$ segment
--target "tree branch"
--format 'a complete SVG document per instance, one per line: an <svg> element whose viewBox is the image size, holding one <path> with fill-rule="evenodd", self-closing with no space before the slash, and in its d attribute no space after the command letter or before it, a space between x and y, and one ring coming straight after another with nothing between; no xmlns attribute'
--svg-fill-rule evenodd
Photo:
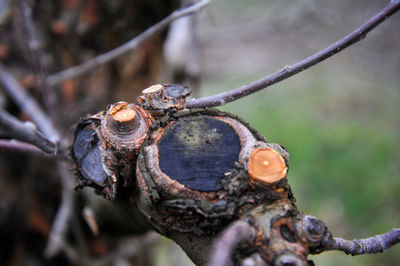
<svg viewBox="0 0 400 266"><path fill-rule="evenodd" d="M374 236L369 238L358 240L359 239L351 240L347 240L340 238L334 238L334 241L332 241L331 246L327 246L327 250L339 250L343 251L347 254L355 255L368 254L374 254L382 252L399 243L400 243L400 228L396 228L391 231L384 234Z"/></svg>
<svg viewBox="0 0 400 266"><path fill-rule="evenodd" d="M119 264L115 262L123 258L130 258L134 257L139 256L148 248L155 245L160 236L152 232L144 235L131 238L127 239L123 239L119 241L118 245L111 250L103 256L94 258L80 258L78 262L85 265L92 265L101 266L112 265Z"/></svg>
<svg viewBox="0 0 400 266"><path fill-rule="evenodd" d="M238 244L245 242L249 242L253 240L256 235L256 229L246 222L241 220L231 224L228 228L225 229L215 243L211 258L208 265L216 266L220 266L231 265L231 256Z"/></svg>
<svg viewBox="0 0 400 266"><path fill-rule="evenodd" d="M395 0L390 2L387 6L357 29L337 42L324 49L305 59L290 66L287 66L269 75L244 86L225 92L219 94L198 99L193 99L187 102L186 108L211 107L220 106L236 100L263 89L290 77L311 67L328 58L342 51L351 45L365 38L368 33L381 23L400 9L400 0Z"/></svg>
<svg viewBox="0 0 400 266"><path fill-rule="evenodd" d="M3 110L0 109L0 126L6 131L9 136L14 138L31 144L37 147L49 155L55 155L57 150L55 143L54 143L39 132L35 130L33 125L29 127L27 123L23 123L18 120Z"/></svg>
<svg viewBox="0 0 400 266"><path fill-rule="evenodd" d="M31 53L36 72L36 77L38 81L39 87L41 88L42 92L43 99L47 109L52 115L54 119L55 105L55 96L53 91L48 81L48 77L46 68L43 59L42 53L40 47L40 43L36 36L36 32L33 21L31 15L31 9L28 5L25 0L19 0L20 12L21 12L27 34L29 39L28 46L30 53Z"/></svg>
<svg viewBox="0 0 400 266"><path fill-rule="evenodd" d="M16 79L6 69L1 63L0 66L0 80L3 84L8 94L25 114L38 126L39 130L51 140L55 143L59 141L59 134L48 117L42 110L33 98L30 97L18 83Z"/></svg>
<svg viewBox="0 0 400 266"><path fill-rule="evenodd" d="M42 155L43 153L44 152L35 146L27 143L14 140L15 139L10 140L6 140L0 139L0 149L8 149L17 150L26 153L37 154Z"/></svg>
<svg viewBox="0 0 400 266"><path fill-rule="evenodd" d="M62 162L58 162L58 170L62 187L62 196L61 203L58 210L52 225L52 228L48 240L44 253L47 258L51 258L57 254L64 249L66 242L66 235L68 231L69 227L69 223L71 219L75 205L75 196L73 188L73 179L69 170L69 164Z"/></svg>
<svg viewBox="0 0 400 266"><path fill-rule="evenodd" d="M97 56L89 60L82 64L69 68L57 73L50 76L49 81L51 85L55 85L67 79L79 76L93 70L103 64L107 63L112 60L131 50L136 49L147 40L152 37L159 33L169 25L170 23L178 18L189 15L198 11L207 5L211 0L202 0L194 4L180 10L176 10L168 16L156 24L146 30L126 43L120 46L115 49L105 53Z"/></svg>

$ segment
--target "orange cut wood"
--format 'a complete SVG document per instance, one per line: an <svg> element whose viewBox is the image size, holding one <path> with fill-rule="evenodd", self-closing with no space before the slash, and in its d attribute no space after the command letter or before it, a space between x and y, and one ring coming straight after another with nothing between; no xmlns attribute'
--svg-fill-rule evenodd
<svg viewBox="0 0 400 266"><path fill-rule="evenodd" d="M107 124L112 127L111 130L120 133L124 134L128 134L137 126L134 122L137 114L133 106L125 102L118 102L110 107L107 113Z"/></svg>
<svg viewBox="0 0 400 266"><path fill-rule="evenodd" d="M116 121L121 123L125 122L129 122L134 120L136 115L136 114L135 110L129 108L125 108L125 109L118 110L116 113L112 114L112 116Z"/></svg>
<svg viewBox="0 0 400 266"><path fill-rule="evenodd" d="M273 149L269 147L262 147L254 150L251 154L249 160L249 173L251 180L259 183L270 184L274 183L278 181L286 176L287 168L285 162L283 158L278 152Z"/></svg>

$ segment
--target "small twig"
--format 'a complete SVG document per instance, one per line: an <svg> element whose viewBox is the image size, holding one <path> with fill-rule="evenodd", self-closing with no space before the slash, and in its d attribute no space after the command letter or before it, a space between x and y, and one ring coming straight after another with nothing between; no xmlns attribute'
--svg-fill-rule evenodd
<svg viewBox="0 0 400 266"><path fill-rule="evenodd" d="M82 211L82 215L86 223L94 236L98 236L99 234L99 227L96 218L95 214L92 208L88 206L85 206Z"/></svg>
<svg viewBox="0 0 400 266"><path fill-rule="evenodd" d="M36 72L36 76L39 85L42 91L43 99L47 109L52 115L54 119L55 105L55 96L53 91L49 84L48 79L47 71L45 65L43 61L43 56L40 47L40 43L36 35L36 32L33 20L31 15L32 11L28 5L25 0L19 0L20 12L21 12L27 34L29 39L28 46L30 53L31 53Z"/></svg>
<svg viewBox="0 0 400 266"><path fill-rule="evenodd" d="M102 266L111 265L115 265L115 262L122 258L131 258L139 256L149 247L153 246L160 237L155 232L151 232L144 235L120 240L117 246L115 247L103 256L95 258L85 257L87 258L80 258L80 263L84 265Z"/></svg>
<svg viewBox="0 0 400 266"><path fill-rule="evenodd" d="M63 250L66 245L66 235L68 231L68 226L74 209L75 203L75 196L72 181L72 177L68 169L68 164L64 162L59 161L58 166L62 188L62 199L57 213L54 220L46 248L44 253L47 258L51 258Z"/></svg>
<svg viewBox="0 0 400 266"><path fill-rule="evenodd" d="M0 65L0 80L3 84L8 94L25 114L37 125L40 131L52 141L56 143L59 141L59 134L48 117L41 109L34 99L27 94L24 90L18 83L16 79L6 69L1 63Z"/></svg>
<svg viewBox="0 0 400 266"><path fill-rule="evenodd" d="M28 153L32 155L48 157L50 154L46 153L42 150L35 146L26 142L16 141L18 140L12 139L0 139L0 150L11 150L24 153ZM71 158L69 155L69 151L67 150L61 150L57 149L57 153L56 155L52 154L51 158L58 159L67 162L71 162Z"/></svg>
<svg viewBox="0 0 400 266"><path fill-rule="evenodd" d="M75 241L74 248L79 256L79 258L89 256L90 252L89 248L86 241L85 236L84 229L83 231L81 220L81 213L78 211L74 211L71 215L71 220L69 224L69 226L72 232L71 232ZM78 260L74 263L79 264L80 264Z"/></svg>
<svg viewBox="0 0 400 266"><path fill-rule="evenodd" d="M17 119L3 110L0 109L0 127L7 132L10 137L29 143L37 147L49 155L55 155L57 150L55 143L54 143L39 132L35 129L33 124L29 125L29 123L25 123L21 122Z"/></svg>
<svg viewBox="0 0 400 266"><path fill-rule="evenodd" d="M77 248L67 243L64 245L63 250L68 258L75 264L80 265L103 266L110 265L114 265L116 261L122 258L133 258L141 255L145 249L149 247L154 245L156 241L160 239L159 235L154 232L149 232L144 235L121 239L118 241L117 245L110 250L102 256L93 257L88 254L80 254L82 250L77 250Z"/></svg>
<svg viewBox="0 0 400 266"><path fill-rule="evenodd" d="M256 234L256 229L248 223L244 221L236 221L223 231L220 237L216 240L214 248L208 265L217 266L222 266L231 265L231 256L234 250L238 244L246 242L251 242L255 238Z"/></svg>
<svg viewBox="0 0 400 266"><path fill-rule="evenodd" d="M374 236L369 238L358 240L359 239L351 240L347 240L340 238L334 238L331 244L331 246L327 247L327 250L339 250L343 251L347 254L355 255L370 254L374 254L382 252L399 243L400 243L400 228L396 228L391 231L384 234Z"/></svg>
<svg viewBox="0 0 400 266"><path fill-rule="evenodd" d="M131 50L136 49L147 40L152 37L159 33L169 25L170 23L178 18L197 12L208 4L211 0L202 0L192 5L187 7L173 12L168 16L156 24L146 30L137 36L126 43L106 53L97 56L91 59L80 65L66 69L50 76L49 79L50 84L53 85L58 84L64 80L82 75L114 59Z"/></svg>
<svg viewBox="0 0 400 266"><path fill-rule="evenodd" d="M212 96L191 100L186 104L186 108L212 107L224 105L225 104L241 98L277 83L311 67L328 58L342 51L351 45L365 38L368 33L381 23L400 9L400 0L396 0L390 2L387 6L357 29L342 39L326 48L305 59L290 66L287 66L271 74L244 86Z"/></svg>
<svg viewBox="0 0 400 266"><path fill-rule="evenodd" d="M250 256L242 260L241 265L245 265L262 266L267 266L267 264L263 259L259 253L255 253Z"/></svg>
<svg viewBox="0 0 400 266"><path fill-rule="evenodd" d="M3 149L7 149L20 151L24 153L36 154L41 155L43 154L43 151L35 146L34 145L23 142L17 141L13 139L11 140L6 140L0 139L0 150Z"/></svg>

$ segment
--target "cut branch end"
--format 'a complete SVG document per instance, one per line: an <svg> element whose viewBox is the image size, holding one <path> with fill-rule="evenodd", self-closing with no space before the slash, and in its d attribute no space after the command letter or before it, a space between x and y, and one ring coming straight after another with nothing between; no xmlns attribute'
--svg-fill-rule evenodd
<svg viewBox="0 0 400 266"><path fill-rule="evenodd" d="M285 161L279 153L273 149L269 147L262 147L254 150L251 155L249 159L249 173L251 180L259 183L266 184L271 184L276 182L280 180L286 176L287 171L287 167Z"/></svg>

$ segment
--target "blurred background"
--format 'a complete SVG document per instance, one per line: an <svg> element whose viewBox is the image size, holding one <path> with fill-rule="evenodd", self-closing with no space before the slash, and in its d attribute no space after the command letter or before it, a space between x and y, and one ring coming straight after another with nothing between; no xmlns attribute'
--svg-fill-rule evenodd
<svg viewBox="0 0 400 266"><path fill-rule="evenodd" d="M363 238L382 233L400 226L400 45L400 15L396 14L372 32L362 41L314 67L276 85L220 108L240 116L252 125L271 142L279 143L286 147L291 156L289 178L299 209L322 219L335 235L348 239ZM82 115L103 110L106 105L119 100L134 102L141 90L152 84L177 82L194 87L194 97L208 96L241 86L309 56L345 36L383 8L390 1L372 0L338 1L320 0L215 0L200 14L177 22L166 32L150 40L138 50L129 53L87 75L54 84L59 98L59 115L66 137L72 139L71 127ZM41 21L38 26L50 73L55 73L120 45L161 19L182 4L177 1L111 1L75 1L38 1L34 6L34 18ZM0 179L1 183L0 230L2 252L8 265L21 265L28 260L19 258L42 253L60 198L59 180L52 175L51 160L13 153L2 153L1 165ZM18 77L21 84L33 95L37 93L24 37L18 25L18 14L14 13L11 2L5 1L1 11L0 44L0 59ZM318 265L398 265L400 260L399 247L395 247L383 254L352 257L339 252L328 252L311 258ZM192 265L179 248L166 239L161 239L151 250L153 265ZM28 194L38 202L53 202L44 213L30 213L31 207L28 203L20 207L19 196ZM21 119L25 117L6 96L2 95L0 105ZM30 239L34 239L32 246L20 244L21 239L10 235L10 228ZM40 177L45 184L31 183ZM53 186L56 195L48 195ZM28 230L39 230L39 235ZM101 254L106 248L95 251ZM45 218L37 223L37 217ZM37 197L38 193L47 197Z"/></svg>
<svg viewBox="0 0 400 266"><path fill-rule="evenodd" d="M335 235L349 239L362 238L385 232L400 225L400 30L400 15L396 14L368 35L366 39L314 67L278 84L245 98L229 104L221 108L239 115L249 122L270 141L284 145L291 155L288 179L293 189L299 209L322 219ZM210 95L243 85L302 59L338 40L355 29L372 16L389 1L331 1L327 0L275 1L250 1L222 0L214 2L202 16L200 26L203 40L203 84L200 96ZM329 252L312 257L317 265L398 265L400 260L400 250L396 247L382 255L372 255L352 257L339 252Z"/></svg>

